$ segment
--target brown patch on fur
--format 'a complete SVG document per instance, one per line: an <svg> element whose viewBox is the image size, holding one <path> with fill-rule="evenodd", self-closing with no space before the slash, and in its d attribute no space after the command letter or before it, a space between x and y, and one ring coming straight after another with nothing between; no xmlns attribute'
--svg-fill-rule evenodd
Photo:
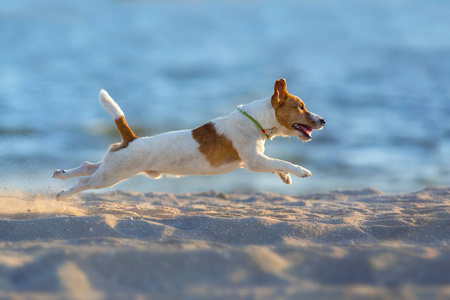
<svg viewBox="0 0 450 300"><path fill-rule="evenodd" d="M122 137L122 143L118 143L111 146L110 152L114 152L127 147L129 143L138 138L131 129L127 123L125 116L121 116L119 119L115 119L115 123L118 129L118 130Z"/></svg>
<svg viewBox="0 0 450 300"><path fill-rule="evenodd" d="M299 123L303 125L306 125L312 128L318 128L316 123L311 116L311 113L307 110L303 101L299 98L293 95L289 94L286 87L286 83L285 79L281 79L276 81L274 89L274 93L271 100L272 107L274 107L276 113L276 117L279 123L285 127L291 130L296 131L291 127L295 123Z"/></svg>
<svg viewBox="0 0 450 300"><path fill-rule="evenodd" d="M218 167L224 164L231 163L237 161L241 161L237 151L233 146L232 142L225 136L217 133L213 123L210 122L193 130L192 131L192 135L199 145L198 149L205 157L212 167Z"/></svg>

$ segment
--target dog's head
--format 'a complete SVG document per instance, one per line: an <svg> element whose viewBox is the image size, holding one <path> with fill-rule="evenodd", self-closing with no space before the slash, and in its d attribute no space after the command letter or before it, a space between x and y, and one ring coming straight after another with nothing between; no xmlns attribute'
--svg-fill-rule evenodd
<svg viewBox="0 0 450 300"><path fill-rule="evenodd" d="M276 81L274 89L274 93L271 100L272 105L275 110L277 120L283 127L283 133L287 135L292 135L297 136L300 140L305 141L311 140L311 134L313 129L318 130L322 129L325 123L324 119L312 113L307 110L303 101L296 96L289 94L286 87L286 79L281 79Z"/></svg>

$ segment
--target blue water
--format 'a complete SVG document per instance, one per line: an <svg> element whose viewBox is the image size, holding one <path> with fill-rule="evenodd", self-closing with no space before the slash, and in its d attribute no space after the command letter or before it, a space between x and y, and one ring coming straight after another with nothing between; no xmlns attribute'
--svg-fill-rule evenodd
<svg viewBox="0 0 450 300"><path fill-rule="evenodd" d="M76 181L62 182L50 178L54 168L76 168L83 160L100 161L109 144L120 140L111 118L96 101L99 90L105 88L121 106L131 125L139 135L151 135L171 130L197 127L211 119L231 112L237 105L266 97L272 93L274 81L282 77L287 79L289 91L305 100L309 110L327 119L324 131L314 132L312 142L304 143L295 138L288 139L278 138L266 143L266 154L300 164L312 171L313 176L306 179L293 178L293 186L284 185L275 175L251 173L241 170L218 176L154 180L138 176L115 187L142 191L185 192L215 189L221 191L264 191L294 194L346 188L374 187L387 192L415 191L431 184L450 185L450 37L450 1L381 0L373 1L286 1L133 1L1 0L0 5L0 188L54 191L74 185Z"/></svg>

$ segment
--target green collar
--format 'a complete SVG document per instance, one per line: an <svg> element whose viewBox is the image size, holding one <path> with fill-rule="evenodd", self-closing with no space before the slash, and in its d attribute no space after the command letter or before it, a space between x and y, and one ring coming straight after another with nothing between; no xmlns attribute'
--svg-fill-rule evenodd
<svg viewBox="0 0 450 300"><path fill-rule="evenodd" d="M267 139L271 139L262 127L257 120L256 120L251 116L245 112L242 108L238 106L237 109L239 111L251 120L261 131L265 136Z"/></svg>

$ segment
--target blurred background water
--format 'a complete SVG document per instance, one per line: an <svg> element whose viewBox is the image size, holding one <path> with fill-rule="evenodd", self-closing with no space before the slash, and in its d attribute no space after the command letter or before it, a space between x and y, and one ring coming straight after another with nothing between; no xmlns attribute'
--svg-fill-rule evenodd
<svg viewBox="0 0 450 300"><path fill-rule="evenodd" d="M105 88L120 105L138 135L153 135L167 131L196 127L216 117L230 113L237 105L272 95L274 81L282 77L287 79L289 91L305 100L309 110L325 118L328 122L323 131L314 132L312 142L304 143L295 138L277 138L266 143L266 154L300 164L312 171L313 176L306 179L293 178L293 186L284 185L275 175L251 173L242 169L225 175L154 180L141 176L120 184L116 188L144 191L185 192L215 189L221 191L266 191L293 194L348 188L374 187L392 193L418 190L430 184L450 185L450 37L450 0L418 1L414 0L322 1L299 0L267 1L130 1L108 0L85 1L51 0L1 0L0 5L0 185L2 189L57 190L74 185L76 181L62 182L50 178L55 168L71 169L85 160L95 162L101 159L109 144L120 140L113 121L96 100L99 90Z"/></svg>

